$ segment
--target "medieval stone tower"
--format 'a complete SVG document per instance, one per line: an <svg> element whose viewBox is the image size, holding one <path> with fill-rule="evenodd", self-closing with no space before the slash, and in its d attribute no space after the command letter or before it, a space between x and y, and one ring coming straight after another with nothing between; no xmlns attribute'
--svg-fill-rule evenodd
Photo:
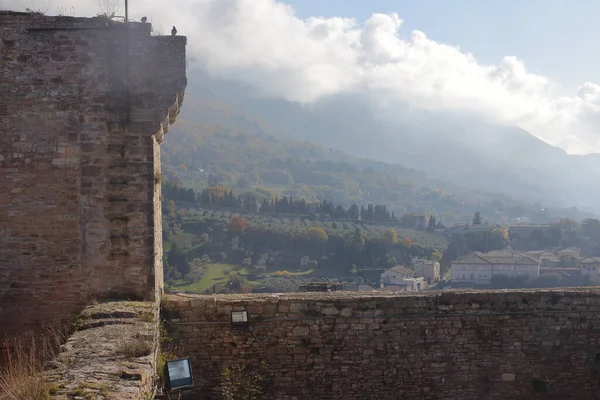
<svg viewBox="0 0 600 400"><path fill-rule="evenodd" d="M156 299L162 293L162 239L160 193L160 145L169 126L178 115L186 84L186 38L182 36L151 36L151 24L133 23L126 24L99 18L49 17L37 14L0 12L0 188L0 336L15 333L31 324L49 322L74 313L89 299L110 297Z"/></svg>

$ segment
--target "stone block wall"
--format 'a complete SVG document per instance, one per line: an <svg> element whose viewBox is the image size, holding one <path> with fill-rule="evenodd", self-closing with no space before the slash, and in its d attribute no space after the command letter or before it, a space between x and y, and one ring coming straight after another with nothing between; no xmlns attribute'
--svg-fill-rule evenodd
<svg viewBox="0 0 600 400"><path fill-rule="evenodd" d="M42 323L75 313L88 299L109 297L156 299L162 292L162 264L160 192L160 145L169 126L178 114L186 84L185 37L151 36L151 24L113 22L100 18L51 17L29 13L0 12L0 236L0 336L16 332L33 323Z"/></svg>
<svg viewBox="0 0 600 400"><path fill-rule="evenodd" d="M181 342L184 355L191 357L196 385L192 399L217 399L222 368L233 365L255 366L263 360L268 364L268 371L264 376L272 381L272 393L276 399L544 399L597 399L600 380L600 289L570 289L561 291L530 291L434 292L406 295L367 294L350 292L220 296L166 295L163 310L171 336ZM249 330L235 330L230 325L231 310L247 310L249 314Z"/></svg>
<svg viewBox="0 0 600 400"><path fill-rule="evenodd" d="M114 400L151 400L155 391L159 332L157 313L158 308L155 302L118 301L101 303L87 306L78 317L77 329L60 348L55 358L46 364L45 379L49 386L53 388L47 400L72 400L77 399Z"/></svg>

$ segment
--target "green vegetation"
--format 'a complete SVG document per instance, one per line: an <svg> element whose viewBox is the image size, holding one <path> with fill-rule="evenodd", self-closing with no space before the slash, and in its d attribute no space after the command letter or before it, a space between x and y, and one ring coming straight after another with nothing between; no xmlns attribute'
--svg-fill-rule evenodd
<svg viewBox="0 0 600 400"><path fill-rule="evenodd" d="M160 331L159 340L159 345L157 357L156 367L159 387L163 387L165 382L164 370L167 362L173 360L183 357L183 351L176 340L170 336L164 323L162 321L159 326ZM167 311L161 303L161 305L163 312Z"/></svg>
<svg viewBox="0 0 600 400"><path fill-rule="evenodd" d="M448 244L443 236L423 231L398 228L372 223L329 221L322 221L308 217L287 216L277 217L258 213L241 215L225 210L213 210L200 208L196 210L175 210L174 217L166 217L163 224L165 245L165 282L169 290L200 293L214 291L218 293L292 291L316 278L342 281L354 284L362 282L368 271L379 271L398 264L411 265L414 257L440 259ZM370 278L375 279L377 272L370 272Z"/></svg>
<svg viewBox="0 0 600 400"><path fill-rule="evenodd" d="M190 282L183 279L175 280L168 282L168 289L189 292L200 293L211 290L214 285L222 287L228 282L231 271L236 270L236 265L234 265L219 263L209 263L203 267L203 274L199 281ZM247 272L245 269L237 269L237 272L243 274Z"/></svg>
<svg viewBox="0 0 600 400"><path fill-rule="evenodd" d="M269 388L270 380L266 362L261 362L258 367L252 367L235 365L229 368L224 368L222 372L221 381L221 394L220 398L223 400L265 400L269 398Z"/></svg>
<svg viewBox="0 0 600 400"><path fill-rule="evenodd" d="M48 400L60 390L54 383L47 381L44 371L45 362L54 358L57 353L58 346L62 343L64 331L49 329L41 334L34 335L34 332L23 332L21 336L0 344L0 354L3 358L3 364L0 369L0 400Z"/></svg>

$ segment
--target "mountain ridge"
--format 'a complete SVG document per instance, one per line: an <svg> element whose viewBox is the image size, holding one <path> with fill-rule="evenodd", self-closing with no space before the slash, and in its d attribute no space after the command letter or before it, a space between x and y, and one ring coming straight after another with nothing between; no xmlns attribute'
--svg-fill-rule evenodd
<svg viewBox="0 0 600 400"><path fill-rule="evenodd" d="M335 148L353 156L369 158L422 171L434 178L477 190L500 192L527 202L545 204L550 207L581 207L594 212L600 212L600 154L581 156L569 155L563 150L549 144L518 127L496 125L475 119L411 109L409 105L385 113L370 99L350 93L327 97L309 105L299 104L280 99L261 97L259 92L246 86L240 86L233 82L217 81L199 73L199 78L190 89L190 93L196 92L198 87L206 88L225 100L257 116L297 140L306 140L330 148Z"/></svg>
<svg viewBox="0 0 600 400"><path fill-rule="evenodd" d="M559 215L545 212L539 207L514 200L505 195L467 188L430 177L427 173L400 165L346 154L334 148L327 148L305 140L301 141L244 109L216 95L209 88L199 88L186 96L186 107L182 112L177 126L173 128L163 146L163 160L168 174L178 177L187 186L199 189L207 185L207 174L212 173L238 192L257 190L266 196L288 195L304 197L308 200L328 200L347 206L354 201L360 204L383 203L399 214L406 212L430 212L442 217L448 222L464 222L470 220L474 211L482 211L490 221L500 222L503 214L517 218L523 211L539 223L567 215L576 218L587 214L571 210ZM499 210L503 204L512 211Z"/></svg>

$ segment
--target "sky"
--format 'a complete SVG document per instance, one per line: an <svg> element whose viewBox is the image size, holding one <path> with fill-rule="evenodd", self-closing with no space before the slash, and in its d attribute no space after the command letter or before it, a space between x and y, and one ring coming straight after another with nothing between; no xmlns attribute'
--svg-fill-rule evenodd
<svg viewBox="0 0 600 400"><path fill-rule="evenodd" d="M600 54L595 45L600 34L600 24L595 23L600 11L598 0L436 0L288 0L284 2L273 0L177 0L176 4L157 0L130 0L130 16L137 19L146 14L154 26L166 33L176 24L180 34L188 36L188 56L191 68L200 66L216 77L240 81L257 87L266 95L304 103L311 103L325 96L346 93L362 94L387 107L396 103L433 111L455 112L489 120L490 122L520 126L545 141L577 155L600 151ZM54 15L59 8L78 16L96 15L101 5L118 0L16 0L0 0L0 9L22 10L28 6Z"/></svg>
<svg viewBox="0 0 600 400"><path fill-rule="evenodd" d="M529 71L546 75L562 86L565 91L580 85L582 81L600 81L600 53L594 40L588 39L600 36L600 25L597 21L600 10L600 2L593 0L448 0L291 0L286 2L294 7L298 16L304 18L312 16L344 16L365 20L374 12L397 12L405 20L400 32L406 34L412 30L421 30L435 41L456 46L463 51L473 53L479 61L490 64L497 62L507 55L514 55L525 60Z"/></svg>

